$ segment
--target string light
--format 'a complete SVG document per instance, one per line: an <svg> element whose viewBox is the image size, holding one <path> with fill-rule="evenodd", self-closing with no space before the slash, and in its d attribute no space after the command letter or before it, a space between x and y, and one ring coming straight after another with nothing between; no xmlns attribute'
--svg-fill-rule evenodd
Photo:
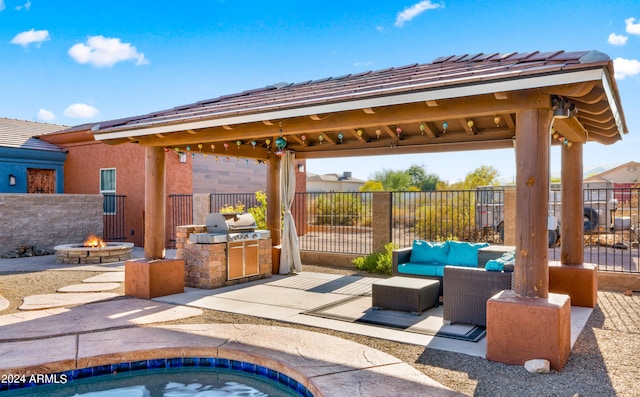
<svg viewBox="0 0 640 397"><path fill-rule="evenodd" d="M446 121L442 123L443 131L443 133L446 133L448 126L449 126L447 122Z"/></svg>
<svg viewBox="0 0 640 397"><path fill-rule="evenodd" d="M338 137L340 141L340 143L342 143L343 137L344 137L342 133L340 133L339 132Z"/></svg>
<svg viewBox="0 0 640 397"><path fill-rule="evenodd" d="M421 122L419 128L421 132L421 135L425 135L424 134L426 128L424 124L424 123Z"/></svg>

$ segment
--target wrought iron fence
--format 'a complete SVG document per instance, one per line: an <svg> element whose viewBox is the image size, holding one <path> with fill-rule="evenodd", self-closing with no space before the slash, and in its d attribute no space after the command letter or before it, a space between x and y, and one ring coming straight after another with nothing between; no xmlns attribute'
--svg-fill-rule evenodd
<svg viewBox="0 0 640 397"><path fill-rule="evenodd" d="M502 216L504 201L504 190L452 190L417 192L393 192L392 197L393 242L400 247L410 246L414 239L421 239L431 241L443 241L449 239L464 241L484 241L501 243Z"/></svg>
<svg viewBox="0 0 640 397"><path fill-rule="evenodd" d="M169 209L170 217L170 227L171 235L170 242L171 248L175 248L176 238L176 230L177 226L185 225L189 225L193 223L193 194L170 194L170 205Z"/></svg>
<svg viewBox="0 0 640 397"><path fill-rule="evenodd" d="M103 194L103 239L106 241L126 241L125 224L125 195L107 194Z"/></svg>
<svg viewBox="0 0 640 397"><path fill-rule="evenodd" d="M392 241L400 247L410 246L414 238L434 241L452 238L462 241L485 242L502 245L504 238L504 188L495 187L470 190L419 192L394 192L391 199ZM303 193L298 192L294 201L292 211L298 232L301 251L310 251L365 255L373 252L373 217L380 214L373 215L372 193L360 192ZM600 270L633 273L640 273L640 187L584 189L585 217L585 262L598 264ZM218 212L224 207L243 205L245 210L259 205L254 193L210 194L210 212ZM191 195L172 195L173 225L192 223ZM548 213L560 219L561 199L559 190L551 190ZM559 260L562 235L549 250L549 260Z"/></svg>
<svg viewBox="0 0 640 397"><path fill-rule="evenodd" d="M260 204L257 199L255 193L212 193L210 196L210 213L216 213L228 207L235 208L242 206L244 211L250 208L259 206Z"/></svg>
<svg viewBox="0 0 640 397"><path fill-rule="evenodd" d="M351 254L368 254L372 252L372 194L364 192L318 193L302 193L298 192L292 208L292 213L296 222L297 231L305 230L303 234L299 236L300 249L306 251L314 251Z"/></svg>
<svg viewBox="0 0 640 397"><path fill-rule="evenodd" d="M640 188L636 187L621 188L584 189L584 262L597 264L599 270L604 271L632 273L640 273L640 205L639 201L640 193ZM550 213L559 219L561 202L559 191L552 191L550 198ZM549 256L550 260L560 260L561 235L559 240L550 250Z"/></svg>

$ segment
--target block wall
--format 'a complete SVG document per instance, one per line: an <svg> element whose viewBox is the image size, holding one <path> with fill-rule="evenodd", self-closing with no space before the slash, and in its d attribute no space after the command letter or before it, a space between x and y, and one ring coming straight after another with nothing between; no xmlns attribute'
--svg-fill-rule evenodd
<svg viewBox="0 0 640 397"><path fill-rule="evenodd" d="M102 237L103 231L103 199L101 195L67 194L0 194L0 253L5 253L18 247L25 245L51 249L55 246L60 244L81 243L90 233Z"/></svg>

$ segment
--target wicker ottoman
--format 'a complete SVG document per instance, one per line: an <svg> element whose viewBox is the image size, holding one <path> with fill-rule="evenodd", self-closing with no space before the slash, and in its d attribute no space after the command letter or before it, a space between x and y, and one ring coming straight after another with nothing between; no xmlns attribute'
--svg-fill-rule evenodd
<svg viewBox="0 0 640 397"><path fill-rule="evenodd" d="M393 277L391 278L377 281L372 284L372 305L374 309L388 309L411 312L414 314L420 314L423 310L439 305L439 296L440 282L437 280L403 277Z"/></svg>

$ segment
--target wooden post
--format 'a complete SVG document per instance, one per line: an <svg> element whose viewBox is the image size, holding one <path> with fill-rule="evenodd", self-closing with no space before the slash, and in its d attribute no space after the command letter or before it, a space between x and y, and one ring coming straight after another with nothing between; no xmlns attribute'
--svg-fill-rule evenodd
<svg viewBox="0 0 640 397"><path fill-rule="evenodd" d="M583 177L583 144L575 141L570 148L562 144L561 153L561 197L562 201L561 208L561 264L574 265L582 265L584 260L584 248L583 209L584 203L582 177Z"/></svg>
<svg viewBox="0 0 640 397"><path fill-rule="evenodd" d="M145 228L144 245L144 249L145 259L150 260L163 259L165 256L165 215L166 211L165 194L165 153L163 147L154 147L150 146L145 148L145 215L144 224Z"/></svg>
<svg viewBox="0 0 640 397"><path fill-rule="evenodd" d="M280 177L279 168L280 162L278 157L272 154L267 161L267 212L266 217L267 227L271 233L272 245L277 246L281 244L281 236L282 232L281 221L281 208L280 185Z"/></svg>
<svg viewBox="0 0 640 397"><path fill-rule="evenodd" d="M550 123L551 115L549 109L530 109L521 111L516 114L516 238L516 256L515 281L514 291L519 296L531 298L537 297L548 298L548 234L547 223L548 211L549 181Z"/></svg>

